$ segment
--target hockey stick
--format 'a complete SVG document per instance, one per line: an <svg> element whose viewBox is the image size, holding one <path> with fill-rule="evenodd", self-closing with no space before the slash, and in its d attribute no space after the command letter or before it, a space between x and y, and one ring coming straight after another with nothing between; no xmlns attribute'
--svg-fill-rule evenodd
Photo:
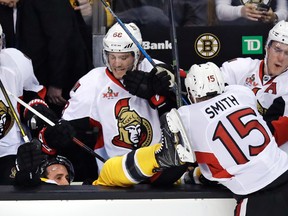
<svg viewBox="0 0 288 216"><path fill-rule="evenodd" d="M54 123L46 117L40 113L32 107L13 94L10 92L6 90L8 94L14 98L18 102L26 108L36 115L44 121L49 125L53 127L56 124ZM103 158L82 142L76 138L74 136L72 141L84 149L89 153L98 159L102 162L105 163L105 159Z"/></svg>
<svg viewBox="0 0 288 216"><path fill-rule="evenodd" d="M27 135L26 134L24 129L16 112L12 104L10 99L4 86L1 79L0 80L0 87L3 94L9 107L16 122L20 130L22 136L25 142L26 143L30 142L30 141Z"/></svg>
<svg viewBox="0 0 288 216"><path fill-rule="evenodd" d="M106 9L107 9L116 20L123 29L128 35L132 41L133 41L140 51L144 56L151 64L154 68L156 67L156 63L153 60L141 45L125 25L119 18L112 10L110 6L104 1L106 0L101 0L101 1ZM176 83L175 82L172 88L176 96L176 100L178 101L179 99L181 102L180 98L181 98L178 92L179 92L178 88ZM186 100L182 97L183 102L187 104ZM178 105L178 102L177 103Z"/></svg>
<svg viewBox="0 0 288 216"><path fill-rule="evenodd" d="M175 24L173 6L173 0L169 0L170 21L171 25L170 33L171 37L172 45L173 65L174 70L176 77L176 81L177 85L175 90L177 106L178 108L182 106L181 97L181 84L179 67L178 52L177 38Z"/></svg>

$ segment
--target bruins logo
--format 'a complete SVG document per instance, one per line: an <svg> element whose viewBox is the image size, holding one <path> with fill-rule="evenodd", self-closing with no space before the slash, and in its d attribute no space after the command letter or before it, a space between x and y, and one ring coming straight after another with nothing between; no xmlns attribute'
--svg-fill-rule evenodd
<svg viewBox="0 0 288 216"><path fill-rule="evenodd" d="M132 149L136 149L145 146L149 146L152 140L153 134L151 125L148 120L142 117L135 111L130 109L128 102L128 97L117 102L115 109L115 116L117 120L117 123L119 135L115 136L112 141L114 145L126 148Z"/></svg>
<svg viewBox="0 0 288 216"><path fill-rule="evenodd" d="M194 46L197 53L197 54L203 58L208 59L215 57L219 52L220 50L220 42L218 38L214 35L210 33L206 33L201 35L196 39Z"/></svg>
<svg viewBox="0 0 288 216"><path fill-rule="evenodd" d="M2 100L0 102L0 139L2 139L11 129L13 125L15 120L14 120L11 109L4 104Z"/></svg>

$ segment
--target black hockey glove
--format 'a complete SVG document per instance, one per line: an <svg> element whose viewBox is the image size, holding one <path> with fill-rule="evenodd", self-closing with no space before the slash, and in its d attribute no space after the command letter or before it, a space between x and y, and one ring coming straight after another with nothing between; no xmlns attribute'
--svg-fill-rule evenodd
<svg viewBox="0 0 288 216"><path fill-rule="evenodd" d="M56 115L48 106L42 99L33 99L35 100L31 100L28 105L30 106L47 118L53 122L56 122L58 119ZM25 108L23 116L24 116L24 119L28 126L31 130L35 130L39 131L40 130L45 126L46 126L46 123L39 117L26 108Z"/></svg>
<svg viewBox="0 0 288 216"><path fill-rule="evenodd" d="M39 138L41 140L50 147L55 149L64 148L68 147L72 141L74 136L76 135L76 132L69 122L65 120L61 119L53 126L48 126L44 128L40 131Z"/></svg>
<svg viewBox="0 0 288 216"><path fill-rule="evenodd" d="M174 85L175 81L175 78L173 74L173 70L172 66L165 64L157 64L155 68L152 69L151 74L155 74L153 77L153 88L156 94L164 96L166 96L170 90L171 90Z"/></svg>
<svg viewBox="0 0 288 216"><path fill-rule="evenodd" d="M150 73L148 73L141 71L128 71L124 77L123 75L124 84L127 90L132 94L142 98L149 99L156 94L165 96L173 86L175 81L174 74L170 71L173 71L172 67L168 65L164 64L157 64L155 68L152 69Z"/></svg>
<svg viewBox="0 0 288 216"><path fill-rule="evenodd" d="M16 173L15 184L21 186L34 186L40 184L40 177L39 166L43 158L40 141L36 139L32 139L31 142L23 144L19 147L17 152L16 167L17 172Z"/></svg>
<svg viewBox="0 0 288 216"><path fill-rule="evenodd" d="M209 186L213 185L217 185L218 183L217 181L213 181L209 180L206 178L204 176L201 172L200 168L197 166L198 167L194 167L194 169L188 171L181 177L184 183L187 184L200 184Z"/></svg>
<svg viewBox="0 0 288 216"><path fill-rule="evenodd" d="M133 95L135 95L142 98L149 99L154 95L155 95L155 92L153 88L153 83L152 85L153 78L152 74L143 71L139 71L135 70L133 71L127 71L126 73L123 77L125 88Z"/></svg>

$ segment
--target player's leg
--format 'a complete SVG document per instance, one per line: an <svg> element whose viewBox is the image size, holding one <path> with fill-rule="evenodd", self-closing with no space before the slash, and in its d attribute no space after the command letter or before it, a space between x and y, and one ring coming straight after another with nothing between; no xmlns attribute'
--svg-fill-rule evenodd
<svg viewBox="0 0 288 216"><path fill-rule="evenodd" d="M122 156L110 158L110 159L106 161L101 171L97 180L93 182L93 185L118 186L125 187L133 185L145 181L156 173L153 172L154 169L159 167L155 157L155 152L158 152L161 147L161 144L157 144L152 146L147 147L143 147L137 150L131 152Z"/></svg>

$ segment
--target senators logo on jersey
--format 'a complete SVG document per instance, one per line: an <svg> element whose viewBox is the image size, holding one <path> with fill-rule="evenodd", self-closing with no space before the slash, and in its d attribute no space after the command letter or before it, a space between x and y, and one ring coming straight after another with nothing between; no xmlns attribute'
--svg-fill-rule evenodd
<svg viewBox="0 0 288 216"><path fill-rule="evenodd" d="M147 120L139 115L135 110L131 110L129 104L129 97L118 101L115 107L115 116L117 120L117 123L119 135L115 136L112 141L113 144L117 146L126 148L131 149L136 149L142 147L151 145L152 137L153 133L151 125Z"/></svg>
<svg viewBox="0 0 288 216"><path fill-rule="evenodd" d="M1 139L9 132L13 125L15 120L12 117L12 113L10 109L4 104L2 100L0 102L0 139Z"/></svg>

